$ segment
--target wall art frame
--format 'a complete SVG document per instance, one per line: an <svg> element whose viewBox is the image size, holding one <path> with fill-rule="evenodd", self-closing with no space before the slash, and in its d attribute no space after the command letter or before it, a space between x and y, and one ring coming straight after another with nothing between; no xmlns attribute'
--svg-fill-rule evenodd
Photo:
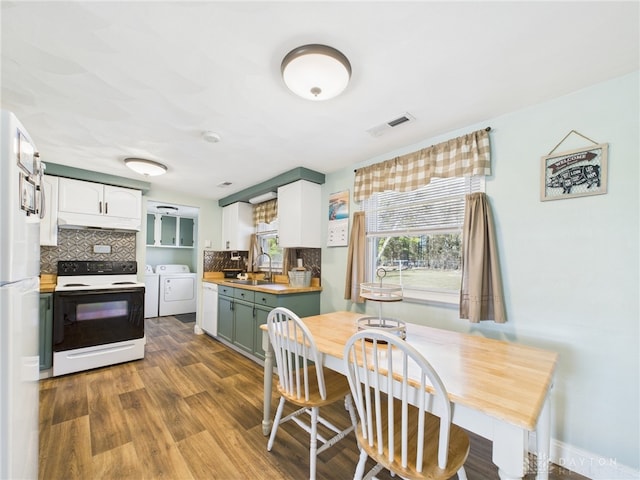
<svg viewBox="0 0 640 480"><path fill-rule="evenodd" d="M580 197L603 194L607 193L607 178L608 144L603 143L548 155L541 158L541 168L540 201L546 201Z"/></svg>
<svg viewBox="0 0 640 480"><path fill-rule="evenodd" d="M328 247L348 246L348 235L349 213L350 194L349 190L342 191L330 194L329 198L328 221L327 244Z"/></svg>

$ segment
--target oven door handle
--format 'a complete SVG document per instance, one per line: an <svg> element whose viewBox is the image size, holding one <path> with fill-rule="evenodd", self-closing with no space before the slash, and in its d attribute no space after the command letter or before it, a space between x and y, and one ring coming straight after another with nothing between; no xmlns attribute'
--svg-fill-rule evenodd
<svg viewBox="0 0 640 480"><path fill-rule="evenodd" d="M76 296L83 296L97 294L109 294L132 293L136 293L144 291L144 287L124 287L120 288L96 289L68 290L60 290L53 292L58 296L65 296L69 297Z"/></svg>

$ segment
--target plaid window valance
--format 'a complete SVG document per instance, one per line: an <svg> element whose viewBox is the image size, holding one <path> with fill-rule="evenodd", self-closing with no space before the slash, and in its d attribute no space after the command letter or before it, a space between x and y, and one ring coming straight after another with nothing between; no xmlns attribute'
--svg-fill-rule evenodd
<svg viewBox="0 0 640 480"><path fill-rule="evenodd" d="M369 198L372 194L385 191L393 191L404 192L415 190L430 183L432 177L440 178L470 176L475 175L491 175L489 134L487 130L479 130L463 136L379 163L356 170L354 184L354 201L360 201Z"/></svg>
<svg viewBox="0 0 640 480"><path fill-rule="evenodd" d="M278 208L277 199L273 199L259 204L254 205L253 212L253 222L256 226L260 223L270 223L277 218L278 214Z"/></svg>

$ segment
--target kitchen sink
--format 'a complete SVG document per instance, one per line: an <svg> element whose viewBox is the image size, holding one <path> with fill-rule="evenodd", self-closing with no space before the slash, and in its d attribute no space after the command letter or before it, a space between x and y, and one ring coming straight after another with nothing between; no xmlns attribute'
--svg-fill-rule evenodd
<svg viewBox="0 0 640 480"><path fill-rule="evenodd" d="M262 285L268 285L276 283L271 281L265 280L241 280L237 279L239 280L229 280L231 283L245 285L255 285L253 286Z"/></svg>

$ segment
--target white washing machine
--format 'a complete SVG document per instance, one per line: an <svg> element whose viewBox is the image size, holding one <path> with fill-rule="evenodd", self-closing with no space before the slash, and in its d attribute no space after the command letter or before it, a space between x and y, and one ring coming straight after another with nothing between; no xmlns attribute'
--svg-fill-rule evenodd
<svg viewBox="0 0 640 480"><path fill-rule="evenodd" d="M145 271L145 295L144 314L144 318L156 317L158 316L159 298L159 274L154 272L152 265L147 265Z"/></svg>
<svg viewBox="0 0 640 480"><path fill-rule="evenodd" d="M168 265L160 265L156 266L155 273L159 274L159 289L158 316L172 315L196 312L196 297L197 293L196 286L197 282L195 273L190 273L188 265Z"/></svg>

